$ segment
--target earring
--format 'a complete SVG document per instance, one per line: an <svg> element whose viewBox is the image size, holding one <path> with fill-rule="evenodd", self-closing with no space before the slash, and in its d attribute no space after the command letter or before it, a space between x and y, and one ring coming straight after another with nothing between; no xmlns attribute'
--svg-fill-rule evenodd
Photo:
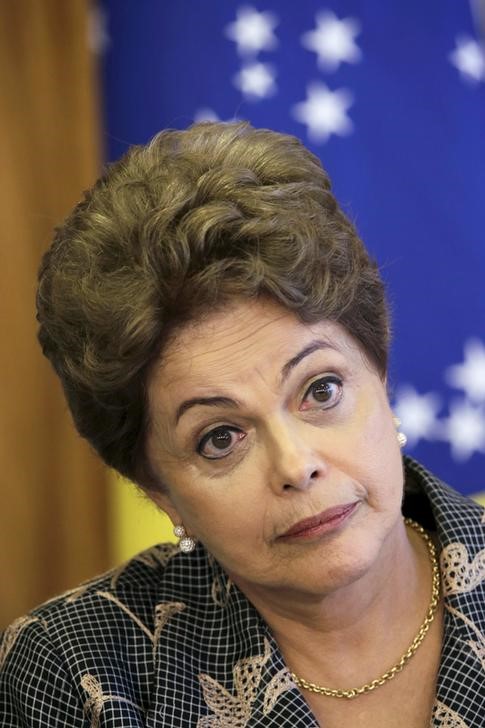
<svg viewBox="0 0 485 728"><path fill-rule="evenodd" d="M397 435L397 439L400 446L402 448L406 445L407 441L407 436L402 432L398 432ZM397 417L393 417L394 425L395 423L396 428L399 428L401 424L401 420Z"/></svg>
<svg viewBox="0 0 485 728"><path fill-rule="evenodd" d="M181 552L186 553L191 553L195 549L196 545L196 541L191 537L186 535L186 531L183 525L176 525L173 530L175 536L180 539L178 545Z"/></svg>

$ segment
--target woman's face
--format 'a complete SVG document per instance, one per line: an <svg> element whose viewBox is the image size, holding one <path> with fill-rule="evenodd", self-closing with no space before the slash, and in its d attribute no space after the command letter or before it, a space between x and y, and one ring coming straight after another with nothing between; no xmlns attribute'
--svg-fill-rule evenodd
<svg viewBox="0 0 485 728"><path fill-rule="evenodd" d="M302 324L293 314L271 301L238 302L182 330L166 351L149 384L149 399L153 425L148 448L151 464L168 490L153 497L175 524L183 523L188 533L203 543L241 588L277 588L324 594L351 583L364 574L378 558L382 543L399 523L403 481L402 461L384 383L345 328L327 320L313 325ZM306 532L304 536L282 537L296 523L338 506L349 506L349 515L326 531Z"/></svg>

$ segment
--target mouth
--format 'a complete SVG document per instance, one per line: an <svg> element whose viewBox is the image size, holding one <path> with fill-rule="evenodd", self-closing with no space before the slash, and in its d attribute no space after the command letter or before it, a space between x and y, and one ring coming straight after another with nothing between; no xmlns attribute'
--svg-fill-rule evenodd
<svg viewBox="0 0 485 728"><path fill-rule="evenodd" d="M333 507L326 510L315 516L299 521L278 538L283 540L309 538L327 533L341 526L352 514L358 506L358 502L354 502Z"/></svg>

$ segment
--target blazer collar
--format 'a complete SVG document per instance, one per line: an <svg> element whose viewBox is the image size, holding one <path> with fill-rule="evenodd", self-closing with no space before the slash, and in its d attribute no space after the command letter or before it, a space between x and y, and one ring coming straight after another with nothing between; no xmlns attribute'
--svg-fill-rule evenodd
<svg viewBox="0 0 485 728"><path fill-rule="evenodd" d="M437 694L432 726L460 728L483 728L485 712L485 691L483 686L485 666L485 564L484 511L480 505L461 495L435 477L413 459L405 457L406 472L413 476L426 498L433 514L439 546L441 579L445 610L444 637L440 665L437 681Z"/></svg>

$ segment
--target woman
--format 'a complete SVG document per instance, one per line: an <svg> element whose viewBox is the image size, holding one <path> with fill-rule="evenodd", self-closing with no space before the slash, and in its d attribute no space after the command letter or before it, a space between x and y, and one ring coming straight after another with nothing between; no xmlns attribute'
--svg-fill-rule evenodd
<svg viewBox="0 0 485 728"><path fill-rule="evenodd" d="M134 148L102 177L59 229L41 267L38 300L41 345L60 377L77 427L108 464L137 483L171 519L180 545L157 545L116 570L54 600L15 622L4 637L1 658L4 726L188 726L230 728L248 726L483 727L485 703L483 676L485 647L483 510L445 485L399 451L405 437L397 432L386 391L389 325L382 283L376 267L331 194L329 180L317 159L294 138L240 124L198 124L187 130L162 132L146 147Z"/></svg>

